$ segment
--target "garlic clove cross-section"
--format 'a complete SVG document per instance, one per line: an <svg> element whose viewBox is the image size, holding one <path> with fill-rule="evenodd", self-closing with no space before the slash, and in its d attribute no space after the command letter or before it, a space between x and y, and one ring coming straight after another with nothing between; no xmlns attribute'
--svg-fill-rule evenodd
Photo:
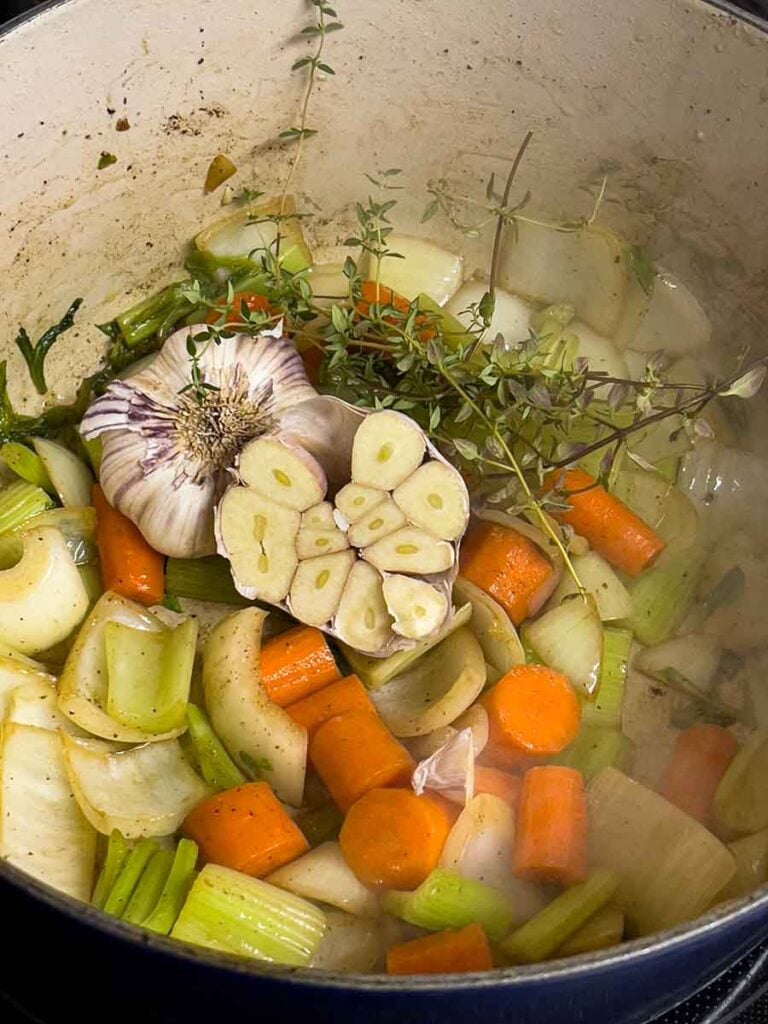
<svg viewBox="0 0 768 1024"><path fill-rule="evenodd" d="M257 438L246 445L240 453L237 466L239 476L246 485L251 485L262 494L281 505L302 512L318 504L325 496L327 485L325 474L321 466L304 448L288 435Z"/></svg>
<svg viewBox="0 0 768 1024"><path fill-rule="evenodd" d="M393 630L400 635L413 639L421 639L433 633L445 619L449 605L448 599L445 594L425 581L417 578L396 574L385 577L383 585L383 595L389 611L394 619Z"/></svg>
<svg viewBox="0 0 768 1024"><path fill-rule="evenodd" d="M359 560L352 568L345 585L334 622L335 633L343 641L358 650L367 653L377 653L385 647L390 637L392 619L387 608L383 593L383 581L380 573L373 566Z"/></svg>
<svg viewBox="0 0 768 1024"><path fill-rule="evenodd" d="M346 582L352 568L356 561L356 555L351 549L304 560L299 564L291 586L288 602L291 613L298 619L306 624L320 627L328 624L337 611Z"/></svg>
<svg viewBox="0 0 768 1024"><path fill-rule="evenodd" d="M448 542L436 539L433 535L415 527L408 526L398 530L363 550L363 558L381 571L419 575L428 575L444 572L454 565L455 556L453 548Z"/></svg>
<svg viewBox="0 0 768 1024"><path fill-rule="evenodd" d="M351 525L348 532L350 543L356 547L363 548L385 537L396 530L407 525L407 517L389 496L385 500L375 505L373 509L357 522Z"/></svg>
<svg viewBox="0 0 768 1024"><path fill-rule="evenodd" d="M377 488L367 487L356 483L350 482L337 493L335 500L336 507L346 521L350 524L355 524L376 506L387 498L387 492Z"/></svg>
<svg viewBox="0 0 768 1024"><path fill-rule="evenodd" d="M423 432L413 420L403 414L390 410L372 413L366 417L356 431L352 451L351 477L354 482L370 487L392 490L407 479L421 463L425 454L426 442Z"/></svg>
<svg viewBox="0 0 768 1024"><path fill-rule="evenodd" d="M393 492L393 500L411 523L442 539L452 541L457 539L465 532L469 518L469 501L466 487L462 478L456 469L436 460L430 460L422 465Z"/></svg>

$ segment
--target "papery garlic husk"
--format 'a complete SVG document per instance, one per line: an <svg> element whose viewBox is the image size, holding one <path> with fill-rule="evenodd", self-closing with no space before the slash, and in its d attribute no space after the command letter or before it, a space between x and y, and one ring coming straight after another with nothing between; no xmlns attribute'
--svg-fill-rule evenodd
<svg viewBox="0 0 768 1024"><path fill-rule="evenodd" d="M103 445L100 482L108 501L136 524L149 544L163 554L181 558L198 557L216 552L213 526L214 506L228 485L228 472L242 446L252 438L280 432L284 415L317 396L306 376L303 363L291 342L282 336L281 327L253 336L244 334L198 343L199 366L204 382L211 386L200 404L190 386L190 360L187 339L206 332L199 324L173 333L155 358L132 376L111 383L104 394L93 402L82 419L81 432L86 439L101 437Z"/></svg>
<svg viewBox="0 0 768 1024"><path fill-rule="evenodd" d="M296 590L291 598L280 598L277 605L362 652L380 658L412 647L426 637L420 629L402 627L403 617L394 615L384 599L382 571L367 560L376 535L368 537L361 525L366 516L351 524L342 510L348 511L347 498L363 495L375 520L375 503L382 510L393 509L400 521L405 519L387 492L354 482L354 442L358 428L371 417L384 415L353 406L332 396L318 396L292 408L281 419L283 432L275 439L290 447L302 446L326 477L327 493L311 497L317 504L301 514L320 509L321 522L327 522L328 503L342 492L341 506L334 509L334 529L314 528L317 539L335 542L346 536L353 561L341 594L322 604L325 609L336 605L335 612L322 622L320 613L302 616ZM252 469L244 473L242 467L263 465L265 474L269 469L268 462L250 458L247 446L238 458L234 471L236 479L217 506L215 527L219 553L231 560L234 582L239 592L255 600L269 600L258 584L258 559L266 554L264 584L273 558L254 532L253 524L233 522L234 496L246 491L274 493L271 480L260 482ZM450 593L458 568L458 549L463 529L456 537L450 542L425 534L425 539L447 557L428 562L425 569L408 566L413 581L435 595L432 603L445 611L431 616L429 636L444 628L454 614ZM398 461L389 481L395 487L412 476L419 457L450 466L411 418L387 409L386 437L382 431L382 444L391 444ZM305 561L310 530L303 520L301 529L291 523L291 535L281 547L283 561L290 560L291 571L300 575L302 601L307 597L305 583L312 567ZM402 437L408 447L402 459L396 449ZM422 536L423 532L405 524L400 528ZM367 430L366 447L377 432ZM267 517L263 529L278 527ZM322 579L326 579L326 566L318 564ZM287 521L281 524L288 531Z"/></svg>

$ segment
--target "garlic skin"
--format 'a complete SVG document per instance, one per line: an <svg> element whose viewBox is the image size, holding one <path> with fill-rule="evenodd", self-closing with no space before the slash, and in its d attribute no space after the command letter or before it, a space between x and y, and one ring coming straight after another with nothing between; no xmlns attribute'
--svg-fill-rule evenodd
<svg viewBox="0 0 768 1024"><path fill-rule="evenodd" d="M302 360L289 340L282 336L281 327L255 336L240 334L198 347L200 368L204 381L213 387L199 404L194 393L182 390L190 384L190 361L186 340L202 331L199 324L175 332L152 361L130 377L112 382L104 394L92 403L82 420L81 433L87 439L102 437L103 450L99 481L109 502L135 523L149 544L163 554L184 559L215 553L214 507L231 479L227 474L244 444L255 437L280 432L285 414L318 395L307 379Z"/></svg>

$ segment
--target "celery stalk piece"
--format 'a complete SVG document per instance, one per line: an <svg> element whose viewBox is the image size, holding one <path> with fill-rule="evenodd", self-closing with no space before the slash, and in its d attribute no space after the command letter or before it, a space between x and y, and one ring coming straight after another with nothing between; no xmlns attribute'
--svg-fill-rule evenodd
<svg viewBox="0 0 768 1024"><path fill-rule="evenodd" d="M765 799L766 787L768 783L768 730L756 730L748 739L734 757L720 782L715 795L714 806L716 820L722 829L733 835L742 835L756 832L768 826L768 810Z"/></svg>
<svg viewBox="0 0 768 1024"><path fill-rule="evenodd" d="M443 339L448 349L456 349L473 345L477 336L470 331L456 318L448 313L431 298L423 293L416 297L419 309L433 318L440 328Z"/></svg>
<svg viewBox="0 0 768 1024"><path fill-rule="evenodd" d="M606 948L620 943L623 937L625 921L623 912L619 908L609 904L592 916L559 947L554 954L557 958L577 955Z"/></svg>
<svg viewBox="0 0 768 1024"><path fill-rule="evenodd" d="M623 697L633 635L630 630L604 626L598 690L592 699L584 701L582 705L582 720L584 724L604 728L619 728L621 724Z"/></svg>
<svg viewBox="0 0 768 1024"><path fill-rule="evenodd" d="M385 894L382 900L382 909L414 925L434 932L450 928L461 928L473 923L479 923L493 941L500 940L508 933L513 923L514 915L510 901L500 892L481 882L466 878L442 868L436 868L417 889L410 893L392 892Z"/></svg>
<svg viewBox="0 0 768 1024"><path fill-rule="evenodd" d="M126 344L131 348L155 334L165 338L177 322L192 311L194 305L181 294L189 282L177 282L166 287L148 298L141 301L116 317L115 321Z"/></svg>
<svg viewBox="0 0 768 1024"><path fill-rule="evenodd" d="M201 946L263 961L291 966L301 966L308 963L316 951L326 929L326 918L321 910L305 900L260 880L220 866L207 864L197 877L171 933L173 938Z"/></svg>
<svg viewBox="0 0 768 1024"><path fill-rule="evenodd" d="M252 603L237 592L232 579L229 563L220 556L215 555L194 559L182 559L168 558L166 566L166 592L177 597L228 604L241 607Z"/></svg>
<svg viewBox="0 0 768 1024"><path fill-rule="evenodd" d="M114 917L122 918L133 893L146 867L158 848L156 843L149 839L143 839L129 852L103 906L104 911Z"/></svg>
<svg viewBox="0 0 768 1024"><path fill-rule="evenodd" d="M187 709L187 720L189 733L200 770L206 782L219 791L234 788L243 784L248 780L230 757L213 730L206 713L194 704L188 704Z"/></svg>
<svg viewBox="0 0 768 1024"><path fill-rule="evenodd" d="M296 818L296 823L302 831L312 847L318 846L322 843L337 837L344 817L341 811L332 802L319 807L307 809L299 812Z"/></svg>
<svg viewBox="0 0 768 1024"><path fill-rule="evenodd" d="M664 568L657 567L643 573L630 588L634 607L632 623L637 641L648 646L657 645L669 639L679 628L693 604L702 570L702 558L699 549L695 548L683 553Z"/></svg>
<svg viewBox="0 0 768 1024"><path fill-rule="evenodd" d="M158 734L183 726L193 670L197 635L197 619L188 618L172 629L157 633L139 629L117 622L107 622L105 629L105 642L108 676L106 709L109 715L121 724Z"/></svg>
<svg viewBox="0 0 768 1024"><path fill-rule="evenodd" d="M397 652L385 658L375 658L361 653L343 643L339 644L346 660L368 689L377 689L402 673L421 657L452 633L470 622L474 611L470 602L459 607L447 626L435 636L418 644L410 649Z"/></svg>
<svg viewBox="0 0 768 1024"><path fill-rule="evenodd" d="M557 763L579 770L587 781L605 767L626 768L633 750L633 743L617 729L582 725L576 739L554 759Z"/></svg>
<svg viewBox="0 0 768 1024"><path fill-rule="evenodd" d="M614 872L602 869L596 871L582 883L573 886L562 893L536 915L509 936L500 946L501 950L511 961L521 963L533 963L546 959L589 919L610 901L618 888L619 878Z"/></svg>
<svg viewBox="0 0 768 1024"><path fill-rule="evenodd" d="M44 490L49 494L55 494L55 490L42 461L38 455L24 445L17 442L8 442L0 446L0 457L13 472L23 480Z"/></svg>
<svg viewBox="0 0 768 1024"><path fill-rule="evenodd" d="M113 830L108 839L107 850L103 864L91 898L91 904L99 909L103 909L104 905L127 858L129 851L127 842L118 830Z"/></svg>
<svg viewBox="0 0 768 1024"><path fill-rule="evenodd" d="M123 920L140 926L151 914L157 904L171 869L174 858L173 851L166 849L157 849L147 864L134 889L123 915Z"/></svg>
<svg viewBox="0 0 768 1024"><path fill-rule="evenodd" d="M0 490L0 534L18 529L29 520L43 512L53 507L53 500L39 487L23 481L17 481Z"/></svg>
<svg viewBox="0 0 768 1024"><path fill-rule="evenodd" d="M142 923L145 928L156 933L165 935L169 934L178 917L193 881L198 855L198 846L191 840L183 838L178 843L170 870L154 908Z"/></svg>

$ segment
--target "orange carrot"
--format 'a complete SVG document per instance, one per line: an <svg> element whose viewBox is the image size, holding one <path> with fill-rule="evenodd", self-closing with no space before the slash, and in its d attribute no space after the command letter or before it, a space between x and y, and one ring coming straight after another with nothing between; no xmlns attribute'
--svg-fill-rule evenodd
<svg viewBox="0 0 768 1024"><path fill-rule="evenodd" d="M508 804L513 810L517 807L521 785L521 779L517 776L493 767L488 767L477 764L474 771L474 794L490 794L498 797Z"/></svg>
<svg viewBox="0 0 768 1024"><path fill-rule="evenodd" d="M102 490L98 485L94 485L92 492L92 502L96 512L96 541L99 553L101 581L104 588L146 605L154 605L162 601L164 593L164 558L148 544L136 526L120 512L109 504Z"/></svg>
<svg viewBox="0 0 768 1024"><path fill-rule="evenodd" d="M457 810L447 801L434 794L416 795L412 790L392 788L377 788L370 790L350 808L341 829L339 840L344 858L359 880L367 885L403 890L412 890L422 883L437 866L445 842L457 815Z"/></svg>
<svg viewBox="0 0 768 1024"><path fill-rule="evenodd" d="M566 886L585 880L587 872L587 814L582 775L574 769L553 764L530 769L523 778L518 804L515 839L512 862L513 873L520 878L541 883L550 883Z"/></svg>
<svg viewBox="0 0 768 1024"><path fill-rule="evenodd" d="M659 789L660 794L681 809L704 824L708 821L716 790L738 747L737 741L732 734L722 727L711 724L696 724L680 733L665 769Z"/></svg>
<svg viewBox="0 0 768 1024"><path fill-rule="evenodd" d="M516 626L536 613L551 593L557 581L553 567L535 544L516 530L493 523L478 522L470 530L462 544L460 569L461 575L494 598L505 610Z"/></svg>
<svg viewBox="0 0 768 1024"><path fill-rule="evenodd" d="M305 853L310 847L303 833L287 814L266 782L254 782L212 795L194 808L187 816L182 825L182 832L197 843L204 861L228 867L252 876L261 877Z"/></svg>
<svg viewBox="0 0 768 1024"><path fill-rule="evenodd" d="M514 765L517 758L555 754L561 751L575 738L580 725L581 705L567 678L554 670L542 665L520 665L514 667L483 695L480 702L487 710L489 722L489 744L507 749L510 754L510 765Z"/></svg>
<svg viewBox="0 0 768 1024"><path fill-rule="evenodd" d="M457 931L444 931L391 946L387 954L387 973L399 975L456 973L491 970L493 964L491 951L483 928L478 924L471 924Z"/></svg>
<svg viewBox="0 0 768 1024"><path fill-rule="evenodd" d="M330 718L319 727L310 741L308 757L337 805L345 812L365 793L375 787L408 784L415 764L410 755L391 733L378 716L367 710L354 710Z"/></svg>
<svg viewBox="0 0 768 1024"><path fill-rule="evenodd" d="M558 471L548 474L544 481L545 489L556 488L570 493L567 500L571 510L552 512L556 519L571 526L577 534L585 538L598 553L614 566L635 577L655 562L665 546L665 542L641 519L632 512L625 504L598 485L594 477L580 469L573 469L566 472Z"/></svg>
<svg viewBox="0 0 768 1024"><path fill-rule="evenodd" d="M298 625L268 641L261 649L261 664L262 680L272 701L282 708L300 700L342 677L323 633L315 627Z"/></svg>
<svg viewBox="0 0 768 1024"><path fill-rule="evenodd" d="M297 723L305 728L311 739L323 723L331 718L350 711L362 711L377 714L375 707L371 701L365 688L356 675L350 675L326 686L313 694L286 707L286 711Z"/></svg>
<svg viewBox="0 0 768 1024"><path fill-rule="evenodd" d="M372 280L366 280L361 283L361 291L360 298L356 304L355 308L362 318L369 318L371 305L389 306L403 314L408 314L411 304L408 300L391 289ZM425 342L435 337L435 329L426 325L420 332L420 340ZM416 318L416 323L422 325L425 321L425 316L421 315ZM395 317L385 317L386 322L395 322Z"/></svg>
<svg viewBox="0 0 768 1024"><path fill-rule="evenodd" d="M261 294L250 292L235 292L232 299L231 308L227 314L225 324L243 323L242 308L244 303L249 313L258 312L273 312L273 308L267 298ZM206 319L207 323L214 324L221 318L222 314L213 308ZM217 304L221 306L226 305L226 298L221 298Z"/></svg>

